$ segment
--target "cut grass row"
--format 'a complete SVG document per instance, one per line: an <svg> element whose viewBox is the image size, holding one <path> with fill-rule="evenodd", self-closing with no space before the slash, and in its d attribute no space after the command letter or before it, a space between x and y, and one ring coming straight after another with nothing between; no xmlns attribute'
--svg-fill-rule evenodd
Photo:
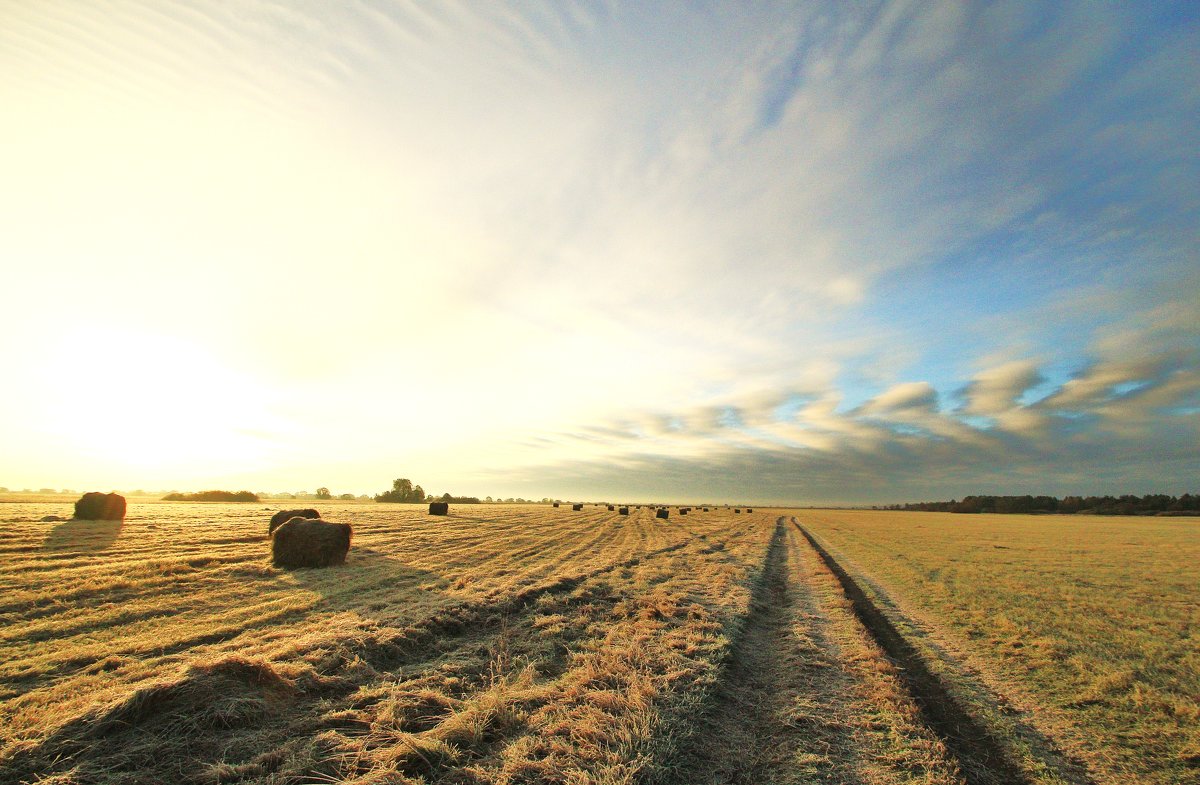
<svg viewBox="0 0 1200 785"><path fill-rule="evenodd" d="M895 785L952 785L959 782L953 763L905 694L893 668L854 619L833 577L779 513L698 515L663 523L646 510L625 518L601 509L574 516L547 508L482 507L448 519L431 519L422 512L359 505L325 512L330 519L354 516L355 543L345 567L284 572L268 565L263 511L199 505L135 512L116 536L73 546L33 515L10 518L15 558L0 569L0 585L19 587L29 605L8 604L4 621L16 631L0 639L5 694L0 700L0 781L70 783L232 782L469 783L651 783L677 785L728 780L791 783L851 781Z"/></svg>

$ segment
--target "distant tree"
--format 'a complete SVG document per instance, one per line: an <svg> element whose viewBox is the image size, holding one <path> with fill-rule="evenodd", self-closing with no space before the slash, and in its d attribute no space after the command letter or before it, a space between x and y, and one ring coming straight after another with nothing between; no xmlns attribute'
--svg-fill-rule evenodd
<svg viewBox="0 0 1200 785"><path fill-rule="evenodd" d="M379 494L374 497L377 502L402 503L416 503L423 502L426 497L424 490L419 485L414 486L410 479L403 478L394 480L392 490Z"/></svg>
<svg viewBox="0 0 1200 785"><path fill-rule="evenodd" d="M0 487L0 493L9 493L9 489L6 487Z"/></svg>
<svg viewBox="0 0 1200 785"><path fill-rule="evenodd" d="M316 498L326 500L332 498L330 491L327 487L319 487L316 492Z"/></svg>
<svg viewBox="0 0 1200 785"><path fill-rule="evenodd" d="M350 493L344 493L337 497L341 500L346 500L351 501L356 498L354 494Z"/></svg>

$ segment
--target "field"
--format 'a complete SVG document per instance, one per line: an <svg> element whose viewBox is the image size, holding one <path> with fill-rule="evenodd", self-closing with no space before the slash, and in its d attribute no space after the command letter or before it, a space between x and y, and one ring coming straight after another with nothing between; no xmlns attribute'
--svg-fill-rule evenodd
<svg viewBox="0 0 1200 785"><path fill-rule="evenodd" d="M623 517L600 506L460 505L443 519L413 505L318 504L326 518L354 524L354 544L346 565L322 570L281 570L270 566L265 528L275 504L132 503L124 524L40 519L70 512L61 500L0 504L6 535L0 545L0 781L58 783L321 783L985 783L1005 780L966 754L933 716L907 665L884 653L847 598L844 585L805 534L836 559L915 646L950 691L946 700L967 708L1002 745L1018 782L1103 782L1196 782L1195 753L1197 528L1194 522L1053 520L807 510L698 511L658 521L649 507Z"/></svg>
<svg viewBox="0 0 1200 785"><path fill-rule="evenodd" d="M1096 780L1111 782L1169 783L1200 782L1200 520L1183 518L1123 518L1080 516L1035 516L806 510L805 525L869 586L880 605L909 626L930 659L945 667L950 681L984 714L1000 695L999 725L1014 716L1029 724L1006 723L1010 741L1038 748L1050 739L1070 756L1086 762Z"/></svg>

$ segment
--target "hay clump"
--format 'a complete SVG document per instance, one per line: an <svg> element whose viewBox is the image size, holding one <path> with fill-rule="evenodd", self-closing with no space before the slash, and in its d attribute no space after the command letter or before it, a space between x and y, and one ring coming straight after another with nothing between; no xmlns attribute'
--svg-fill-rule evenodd
<svg viewBox="0 0 1200 785"><path fill-rule="evenodd" d="M88 492L75 502L74 518L81 520L124 520L127 506L125 498L119 494L111 493Z"/></svg>
<svg viewBox="0 0 1200 785"><path fill-rule="evenodd" d="M320 519L321 515L316 509L309 508L307 509L283 510L278 512L273 515L270 521L268 534L272 533L281 525L294 517L298 517L308 519Z"/></svg>
<svg viewBox="0 0 1200 785"><path fill-rule="evenodd" d="M281 524L272 534L272 560L276 567L325 567L343 563L350 547L352 530L349 524L328 522L318 519L311 519L297 516Z"/></svg>
<svg viewBox="0 0 1200 785"><path fill-rule="evenodd" d="M447 515L449 506L448 502L430 502L429 507L428 514L433 515Z"/></svg>

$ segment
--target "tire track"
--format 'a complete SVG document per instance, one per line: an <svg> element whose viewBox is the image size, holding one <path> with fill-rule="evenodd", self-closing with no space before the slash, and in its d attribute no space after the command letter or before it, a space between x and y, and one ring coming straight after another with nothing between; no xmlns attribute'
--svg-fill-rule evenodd
<svg viewBox="0 0 1200 785"><path fill-rule="evenodd" d="M827 664L797 637L796 623L810 612L795 572L796 537L780 516L762 562L762 570L753 587L748 613L735 638L718 680L709 693L707 707L690 734L650 780L656 785L765 785L769 783L816 782L854 782L859 778L847 761L830 751L847 746L846 731L826 710L811 711L809 707L820 707L819 680L827 677ZM803 762L814 759L822 761L815 771Z"/></svg>
<svg viewBox="0 0 1200 785"><path fill-rule="evenodd" d="M924 722L937 735L956 758L967 785L1034 785L1034 780L1015 762L1007 745L988 728L965 709L928 665L917 650L865 593L856 581L793 516L792 523L838 580L851 604L855 615L880 647L895 664L899 679L919 709Z"/></svg>

